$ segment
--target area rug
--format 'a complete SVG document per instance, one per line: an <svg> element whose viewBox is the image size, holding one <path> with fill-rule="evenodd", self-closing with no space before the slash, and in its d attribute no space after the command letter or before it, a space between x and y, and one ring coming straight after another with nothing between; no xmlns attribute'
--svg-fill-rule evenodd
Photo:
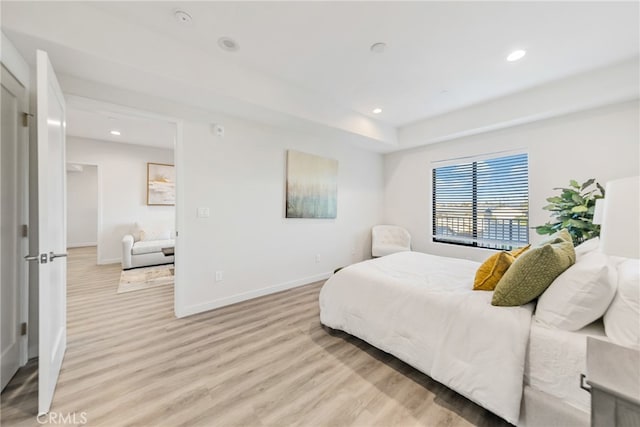
<svg viewBox="0 0 640 427"><path fill-rule="evenodd" d="M158 266L139 268L122 271L119 285L117 293L122 293L140 290L169 285L173 285L174 281L174 265L162 265Z"/></svg>

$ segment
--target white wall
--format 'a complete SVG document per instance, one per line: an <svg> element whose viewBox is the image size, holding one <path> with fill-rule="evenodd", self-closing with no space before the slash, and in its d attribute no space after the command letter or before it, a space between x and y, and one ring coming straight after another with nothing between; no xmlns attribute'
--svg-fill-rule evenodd
<svg viewBox="0 0 640 427"><path fill-rule="evenodd" d="M370 257L370 228L382 220L383 184L383 155L357 148L349 142L349 135L337 132L323 133L266 126L216 113L196 109L167 100L75 78L67 75L59 75L63 91L67 94L99 100L121 108L154 112L158 119L168 120L173 117L178 123L176 152L178 237L176 243L176 315L183 316L326 277L336 268ZM339 160L338 211L336 220L284 219L285 155L288 148L333 158ZM224 124L226 135L222 138L213 135L211 123ZM197 207L210 207L210 218L196 218ZM223 271L223 281L215 282L215 271ZM316 253L320 255L320 263L315 262Z"/></svg>
<svg viewBox="0 0 640 427"><path fill-rule="evenodd" d="M483 260L490 252L486 250L432 242L431 229L432 210L431 195L431 162L441 160L513 149L525 149L529 152L530 226L541 225L549 219L548 211L542 211L546 198L556 194L552 188L567 185L571 178L580 182L593 177L603 184L612 179L640 174L640 137L638 100L590 110L519 126L385 155L385 222L405 226L411 233L414 250L441 255ZM532 229L529 240L535 242L541 238Z"/></svg>
<svg viewBox="0 0 640 427"><path fill-rule="evenodd" d="M181 162L184 166L181 201L184 208L184 228L180 229L178 252L179 262L177 272L185 285L178 290L179 315L194 313L248 298L325 278L335 269L370 257L370 227L381 220L383 167L382 155L355 148L338 140L330 140L307 134L300 134L239 120L226 119L224 123L226 131L225 138L214 137L207 123L185 123ZM336 220L284 219L286 154L289 148L338 160L338 210ZM197 207L210 207L210 218L196 218ZM215 282L215 271L223 271L223 281ZM320 262L316 263L316 255L320 255Z"/></svg>
<svg viewBox="0 0 640 427"><path fill-rule="evenodd" d="M82 171L67 171L67 247L74 247L93 246L97 245L98 225L98 189L97 166L91 165L82 165Z"/></svg>
<svg viewBox="0 0 640 427"><path fill-rule="evenodd" d="M175 209L171 206L146 206L146 196L147 162L173 164L173 150L159 149L134 145L79 138L68 136L67 141L67 162L97 165L98 173L99 215L98 230L98 262L102 264L121 262L121 241L123 236L129 232L135 222L156 221L174 221Z"/></svg>

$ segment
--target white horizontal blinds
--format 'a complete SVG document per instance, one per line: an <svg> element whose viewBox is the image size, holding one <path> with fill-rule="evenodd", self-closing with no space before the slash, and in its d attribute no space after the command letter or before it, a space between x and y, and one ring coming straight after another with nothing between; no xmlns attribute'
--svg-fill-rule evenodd
<svg viewBox="0 0 640 427"><path fill-rule="evenodd" d="M434 239L465 244L472 244L473 240L473 163L461 163L433 169L433 233Z"/></svg>
<svg viewBox="0 0 640 427"><path fill-rule="evenodd" d="M528 154L516 154L507 156L473 161L433 168L433 231L434 241L446 242L500 249L508 249L513 246L520 246L528 242Z"/></svg>

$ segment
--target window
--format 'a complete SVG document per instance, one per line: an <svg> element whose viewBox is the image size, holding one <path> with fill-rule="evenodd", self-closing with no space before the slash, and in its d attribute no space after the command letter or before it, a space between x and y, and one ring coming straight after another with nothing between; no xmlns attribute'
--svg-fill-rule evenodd
<svg viewBox="0 0 640 427"><path fill-rule="evenodd" d="M528 156L526 153L494 158L464 162L433 168L433 241L488 248L508 250L515 246L520 246L528 243Z"/></svg>

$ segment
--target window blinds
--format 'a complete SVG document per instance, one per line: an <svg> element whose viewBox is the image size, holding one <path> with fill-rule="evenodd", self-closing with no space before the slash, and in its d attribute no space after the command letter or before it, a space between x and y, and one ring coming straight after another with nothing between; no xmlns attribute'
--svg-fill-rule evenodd
<svg viewBox="0 0 640 427"><path fill-rule="evenodd" d="M528 243L528 155L524 153L494 158L466 162L433 168L433 241L499 249L508 249Z"/></svg>

